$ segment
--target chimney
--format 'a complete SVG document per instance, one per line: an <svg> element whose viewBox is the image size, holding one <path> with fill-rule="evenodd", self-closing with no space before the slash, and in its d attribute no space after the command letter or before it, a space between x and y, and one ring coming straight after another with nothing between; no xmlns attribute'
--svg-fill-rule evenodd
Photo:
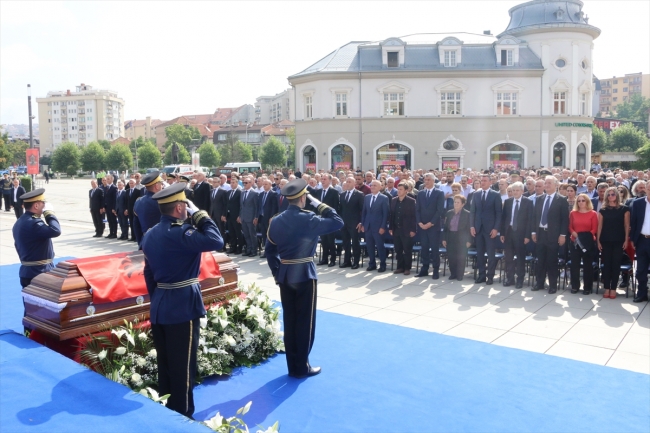
<svg viewBox="0 0 650 433"><path fill-rule="evenodd" d="M66 96L71 96L71 93L69 89L68 89L66 93Z"/></svg>
<svg viewBox="0 0 650 433"><path fill-rule="evenodd" d="M484 30L483 33L485 35L489 35L491 36L492 34L490 30Z"/></svg>

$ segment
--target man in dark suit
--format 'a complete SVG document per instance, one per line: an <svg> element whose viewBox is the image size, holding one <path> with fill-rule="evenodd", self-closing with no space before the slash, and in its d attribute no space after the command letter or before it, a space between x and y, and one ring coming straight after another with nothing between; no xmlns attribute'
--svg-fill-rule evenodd
<svg viewBox="0 0 650 433"><path fill-rule="evenodd" d="M241 198L240 213L238 221L242 226L243 235L246 245L246 251L241 255L252 257L257 256L257 236L256 227L258 220L259 205L258 194L253 188L253 175L248 175L243 178L244 189L241 193Z"/></svg>
<svg viewBox="0 0 650 433"><path fill-rule="evenodd" d="M349 176L344 183L344 191L340 196L340 202L339 209L337 210L344 222L344 226L341 230L343 244L344 260L340 267L343 268L351 267L351 269L358 269L360 256L360 237L359 232L361 228L361 219L364 202L364 194L355 188L356 182L354 176Z"/></svg>
<svg viewBox="0 0 650 433"><path fill-rule="evenodd" d="M131 234L130 241L136 241L135 233L133 229L134 225L134 206L136 201L140 196L141 192L144 188L137 188L137 179L129 179L129 188L126 193L127 195L127 214L129 225L131 228Z"/></svg>
<svg viewBox="0 0 650 433"><path fill-rule="evenodd" d="M534 207L531 200L523 196L523 184L516 182L510 186L514 196L505 201L502 214L500 231L501 235L501 240L505 247L506 279L503 285L507 287L515 284L515 288L520 289L523 287L523 282L525 274L525 268L526 246L530 241L531 236L532 222L534 218Z"/></svg>
<svg viewBox="0 0 650 433"><path fill-rule="evenodd" d="M117 189L113 182L113 176L109 174L105 177L106 181L106 185L104 199L104 208L109 228L109 235L105 237L108 239L117 239L117 228L118 224L115 210L116 206Z"/></svg>
<svg viewBox="0 0 650 433"><path fill-rule="evenodd" d="M102 237L105 227L105 223L103 222L104 202L104 190L97 185L97 181L93 179L91 182L91 189L89 192L89 208L95 229L95 235L92 237Z"/></svg>
<svg viewBox="0 0 650 433"><path fill-rule="evenodd" d="M636 199L632 204L630 223L630 238L636 251L637 261L637 268L636 273L637 283L637 292L633 302L638 303L648 301L648 268L650 264L650 196Z"/></svg>
<svg viewBox="0 0 650 433"><path fill-rule="evenodd" d="M25 189L20 184L20 182L16 177L13 181L13 186L11 190L11 206L13 206L15 214L17 219L21 217L24 213L23 206L23 201L19 198L26 193Z"/></svg>
<svg viewBox="0 0 650 433"><path fill-rule="evenodd" d="M117 218L121 233L119 240L128 240L128 232L129 228L128 223L128 193L124 188L124 184L121 180L117 180L117 184L116 201L115 214Z"/></svg>
<svg viewBox="0 0 650 433"><path fill-rule="evenodd" d="M498 234L501 222L502 210L502 202L500 194L490 188L490 176L484 173L481 177L481 190L477 191L473 198L470 213L470 233L475 239L477 250L477 259L476 261L478 272L476 283L481 283L485 282L488 285L492 285L497 262L496 261L495 252Z"/></svg>
<svg viewBox="0 0 650 433"><path fill-rule="evenodd" d="M204 211L209 212L210 208L211 197L210 190L211 190L210 186L206 180L205 174L202 172L197 172L194 177L197 181L197 182L193 189L193 198L192 200L197 207L201 210L206 210Z"/></svg>
<svg viewBox="0 0 650 433"><path fill-rule="evenodd" d="M212 180L211 200L209 214L211 218L215 221L224 241L224 245L228 241L226 233L226 225L227 203L229 192L222 188L220 176L214 176Z"/></svg>
<svg viewBox="0 0 650 433"><path fill-rule="evenodd" d="M596 197L591 199L593 208L594 211L599 212L605 200L605 192L609 186L607 183L603 182L598 184L597 189L596 188L597 193Z"/></svg>
<svg viewBox="0 0 650 433"><path fill-rule="evenodd" d="M417 277L426 277L428 274L428 268L431 263L433 273L432 278L437 280L439 277L440 257L439 252L441 237L441 224L445 209L444 204L445 200L443 192L435 188L435 178L432 172L424 174L424 182L422 190L418 193L416 203L416 221L420 235L422 267Z"/></svg>
<svg viewBox="0 0 650 433"><path fill-rule="evenodd" d="M408 196L407 197L408 189L406 182L403 182L398 185L397 192L397 196L392 199L390 205L389 230L390 235L393 236L393 242L397 260L397 269L392 273L399 274L410 275L410 271L412 266L412 255L414 240L417 231L416 214L416 200Z"/></svg>
<svg viewBox="0 0 650 433"><path fill-rule="evenodd" d="M377 180L372 180L370 188L372 193L364 197L364 206L362 212L362 230L365 234L366 243L369 259L369 265L367 271L377 270L379 272L385 272L386 268L386 252L383 238L386 231L389 214L389 205L388 198L384 195L380 193L381 183ZM375 252L375 247L379 256L380 264L378 269L376 265Z"/></svg>
<svg viewBox="0 0 650 433"><path fill-rule="evenodd" d="M531 230L531 236L536 245L536 256L538 261L536 265L536 284L531 290L536 291L544 288L545 281L547 274L549 281L549 295L557 292L558 274L558 256L559 250L565 243L569 220L567 199L556 192L558 181L554 176L546 176L544 183L545 194L537 199L535 205L535 216Z"/></svg>
<svg viewBox="0 0 650 433"><path fill-rule="evenodd" d="M229 233L230 249L227 253L234 254L241 254L244 241L241 224L239 220L241 205L241 190L238 183L238 178L236 174L231 176L230 185L231 189L228 193L226 201L226 218L228 233Z"/></svg>
<svg viewBox="0 0 650 433"><path fill-rule="evenodd" d="M280 193L282 187L283 187L288 183L288 179L281 179L276 192L278 193L278 209L277 213L281 213L288 209L289 205L289 201Z"/></svg>
<svg viewBox="0 0 650 433"><path fill-rule="evenodd" d="M259 230L262 235L262 245L266 245L269 220L278 213L278 194L272 188L272 183L270 179L264 177L262 185L264 190L259 195L259 209L258 226ZM265 252L259 256L261 257L265 257Z"/></svg>
<svg viewBox="0 0 650 433"><path fill-rule="evenodd" d="M339 194L331 185L331 175L327 173L322 175L321 180L323 188L311 195L335 210L339 208ZM327 265L330 267L336 266L336 247L335 242L336 232L334 232L321 236L322 257L318 265Z"/></svg>

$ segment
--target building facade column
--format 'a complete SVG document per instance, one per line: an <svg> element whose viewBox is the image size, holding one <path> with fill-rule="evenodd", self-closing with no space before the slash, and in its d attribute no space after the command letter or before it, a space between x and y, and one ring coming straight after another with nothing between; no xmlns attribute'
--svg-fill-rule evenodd
<svg viewBox="0 0 650 433"><path fill-rule="evenodd" d="M540 156L540 165L545 167L549 167L549 162L550 160L549 155L550 151L549 146L549 131L541 131L540 148L541 155Z"/></svg>

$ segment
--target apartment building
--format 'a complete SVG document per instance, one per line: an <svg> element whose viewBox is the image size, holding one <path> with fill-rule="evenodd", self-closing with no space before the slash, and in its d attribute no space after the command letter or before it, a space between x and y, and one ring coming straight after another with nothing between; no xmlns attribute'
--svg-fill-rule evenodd
<svg viewBox="0 0 650 433"><path fill-rule="evenodd" d="M293 110L294 96L293 88L291 88L272 96L261 96L256 98L255 109L255 121L259 124L268 124L277 123L286 120L291 120L291 114Z"/></svg>
<svg viewBox="0 0 650 433"><path fill-rule="evenodd" d="M40 149L42 155L51 153L60 144L64 142L71 142L82 145L99 140L113 140L124 135L124 100L118 97L116 91L95 89L91 86L82 83L73 91L49 91L46 97L36 98L38 105L38 122L41 128L40 135Z"/></svg>
<svg viewBox="0 0 650 433"><path fill-rule="evenodd" d="M131 140L141 137L145 139L156 138L156 127L163 123L163 121L158 119L152 119L149 115L143 120L126 120L124 123L124 136Z"/></svg>
<svg viewBox="0 0 650 433"><path fill-rule="evenodd" d="M633 73L618 77L600 79L600 97L599 110L602 116L610 117L615 114L618 105L629 100L632 95L637 94L650 98L650 74Z"/></svg>

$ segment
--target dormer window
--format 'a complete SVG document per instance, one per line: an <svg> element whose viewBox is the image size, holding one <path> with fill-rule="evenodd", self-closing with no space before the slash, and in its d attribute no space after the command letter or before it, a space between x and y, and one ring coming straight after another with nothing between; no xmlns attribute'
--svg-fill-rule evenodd
<svg viewBox="0 0 650 433"><path fill-rule="evenodd" d="M455 37L446 37L438 43L439 60L441 65L444 65L444 67L455 67L462 62L461 56L462 54L462 46L463 42Z"/></svg>
<svg viewBox="0 0 650 433"><path fill-rule="evenodd" d="M516 66L519 62L519 46L521 42L519 39L509 35L501 38L494 44L496 60L497 65L504 66Z"/></svg>
<svg viewBox="0 0 650 433"><path fill-rule="evenodd" d="M556 20L562 20L564 16L564 11L560 8L558 8L558 9L554 14L556 18Z"/></svg>
<svg viewBox="0 0 650 433"><path fill-rule="evenodd" d="M512 49L502 49L501 52L501 66L513 66L514 62L514 58L513 51Z"/></svg>
<svg viewBox="0 0 650 433"><path fill-rule="evenodd" d="M446 50L444 53L444 66L447 67L455 67L457 66L456 59L456 51L454 50Z"/></svg>
<svg viewBox="0 0 650 433"><path fill-rule="evenodd" d="M387 67L391 68L395 68L399 67L399 52L395 51L391 51L387 52Z"/></svg>

